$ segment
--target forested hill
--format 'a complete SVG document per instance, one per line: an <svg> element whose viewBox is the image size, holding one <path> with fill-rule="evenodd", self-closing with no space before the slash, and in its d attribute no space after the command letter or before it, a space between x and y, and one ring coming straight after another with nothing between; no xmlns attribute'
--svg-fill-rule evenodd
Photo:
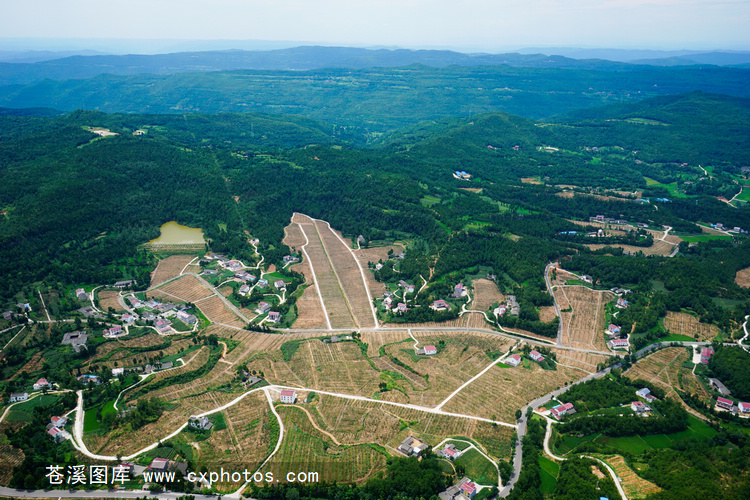
<svg viewBox="0 0 750 500"><path fill-rule="evenodd" d="M433 68L421 64L395 68L335 69L308 71L235 71L165 75L145 74L126 76L103 75L88 79L58 81L46 80L32 84L0 87L0 106L13 108L28 107L49 107L62 110L93 109L109 112L145 113L224 112L259 112L275 114L299 114L339 126L356 127L363 141L373 142L379 133L427 120L472 116L479 113L502 111L535 119L614 102L635 101L650 97L696 90L750 97L750 70L718 67L692 68L647 68L624 72L566 69L511 67L507 65Z"/></svg>
<svg viewBox="0 0 750 500"><path fill-rule="evenodd" d="M597 59L574 59L557 55L508 53L500 54L475 53L469 54L445 50L372 49L345 47L300 46L291 48L263 51L229 50L217 51L188 52L148 55L77 55L29 63L0 63L0 84L26 84L46 79L59 80L89 78L102 74L131 75L142 73L166 74L247 69L274 70L310 70L328 68L398 67L417 63L435 67L454 65L464 66L495 65L503 64L511 66L545 68L589 69L608 71L626 71L642 69L641 65Z"/></svg>

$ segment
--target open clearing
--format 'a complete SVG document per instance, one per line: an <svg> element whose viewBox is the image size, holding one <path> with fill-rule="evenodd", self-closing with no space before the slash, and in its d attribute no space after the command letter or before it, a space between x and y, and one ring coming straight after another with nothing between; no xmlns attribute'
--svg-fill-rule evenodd
<svg viewBox="0 0 750 500"><path fill-rule="evenodd" d="M556 355L558 363L569 366L575 367L587 372L592 373L597 372L597 364L606 362L606 356L583 352L564 349L553 348L552 350Z"/></svg>
<svg viewBox="0 0 750 500"><path fill-rule="evenodd" d="M670 333L684 335L695 338L700 341L711 341L722 332L717 326L703 323L693 316L687 313L668 311L664 321L664 326Z"/></svg>
<svg viewBox="0 0 750 500"><path fill-rule="evenodd" d="M151 291L151 295L160 292L166 295L166 300L170 300L178 299L187 302L194 302L214 295L214 293L201 283L195 276L190 275L186 275Z"/></svg>
<svg viewBox="0 0 750 500"><path fill-rule="evenodd" d="M184 267L194 259L194 256L190 255L173 255L159 261L159 262L151 277L151 286L153 287L180 275Z"/></svg>
<svg viewBox="0 0 750 500"><path fill-rule="evenodd" d="M505 301L505 296L499 291L495 282L481 278L473 281L474 300L470 308L476 310L485 311L491 308L494 303L500 303Z"/></svg>
<svg viewBox="0 0 750 500"><path fill-rule="evenodd" d="M693 357L686 349L681 347L673 347L660 350L639 361L623 374L633 379L643 379L660 386L665 390L666 396L676 401L682 402L674 387L695 396L702 400L708 399L710 395L692 372L692 369L682 365ZM692 412L690 408L686 406L687 410Z"/></svg>
<svg viewBox="0 0 750 500"><path fill-rule="evenodd" d="M741 270L736 273L735 282L740 286L744 288L750 288L750 267Z"/></svg>
<svg viewBox="0 0 750 500"><path fill-rule="evenodd" d="M557 286L554 291L555 296L561 309L561 320L563 324L562 344L571 347L607 351L604 335L605 306L614 296L609 292L595 291L582 286ZM565 312L566 307L572 307L572 312Z"/></svg>
<svg viewBox="0 0 750 500"><path fill-rule="evenodd" d="M111 308L118 312L124 312L124 310L118 299L119 295L119 291L98 291L97 294L99 301L99 308L103 310L103 311L107 311Z"/></svg>

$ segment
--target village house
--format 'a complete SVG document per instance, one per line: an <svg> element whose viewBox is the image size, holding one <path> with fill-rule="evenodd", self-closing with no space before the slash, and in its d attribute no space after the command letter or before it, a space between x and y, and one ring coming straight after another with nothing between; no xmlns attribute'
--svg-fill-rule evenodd
<svg viewBox="0 0 750 500"><path fill-rule="evenodd" d="M52 428L47 431L47 432L52 438L55 443L59 443L65 440L63 433L60 429L56 427L52 427Z"/></svg>
<svg viewBox="0 0 750 500"><path fill-rule="evenodd" d="M564 403L566 404L557 405L550 410L551 417L552 416L558 420L563 416L567 414L572 414L576 412L573 403Z"/></svg>
<svg viewBox="0 0 750 500"><path fill-rule="evenodd" d="M123 289L128 287L132 285L134 282L133 280L122 280L124 281L119 281L115 282L113 286L117 288Z"/></svg>
<svg viewBox="0 0 750 500"><path fill-rule="evenodd" d="M46 378L41 378L34 384L33 385L33 389L36 390L41 390L43 389L52 388L52 384L48 382Z"/></svg>
<svg viewBox="0 0 750 500"><path fill-rule="evenodd" d="M28 400L29 395L26 391L22 393L11 393L10 398L10 403L24 401Z"/></svg>
<svg viewBox="0 0 750 500"><path fill-rule="evenodd" d="M113 377L117 377L120 375L124 375L124 368L122 367L118 367L120 368L113 368L111 371Z"/></svg>
<svg viewBox="0 0 750 500"><path fill-rule="evenodd" d="M581 278L582 281L589 284L593 284L593 277L589 275L582 275Z"/></svg>
<svg viewBox="0 0 750 500"><path fill-rule="evenodd" d="M406 294L410 294L415 292L415 285L408 284L404 289L404 293Z"/></svg>
<svg viewBox="0 0 750 500"><path fill-rule="evenodd" d="M67 424L68 420L66 417L54 416L52 417L51 418L51 422L54 426L58 428L62 428Z"/></svg>
<svg viewBox="0 0 750 500"><path fill-rule="evenodd" d="M393 301L392 297L386 297L383 301L383 306L387 308L390 308L393 302Z"/></svg>
<svg viewBox="0 0 750 500"><path fill-rule="evenodd" d="M616 307L623 309L628 307L628 301L621 298L618 298L616 303Z"/></svg>
<svg viewBox="0 0 750 500"><path fill-rule="evenodd" d="M621 330L621 327L613 324L608 325L607 333L610 335L616 335L620 334Z"/></svg>
<svg viewBox="0 0 750 500"><path fill-rule="evenodd" d="M245 271L241 271L236 273L235 274L235 278L240 280L240 281L244 282L248 281L250 274Z"/></svg>
<svg viewBox="0 0 750 500"><path fill-rule="evenodd" d="M631 408L634 412L638 414L647 412L651 410L649 406L644 403L640 401L633 401L631 404Z"/></svg>
<svg viewBox="0 0 750 500"><path fill-rule="evenodd" d="M238 291L239 295L244 296L248 294L250 290L250 286L246 284L243 284L239 289Z"/></svg>
<svg viewBox="0 0 750 500"><path fill-rule="evenodd" d="M702 364L707 365L711 357L714 353L714 349L711 347L705 347L701 349L701 362Z"/></svg>
<svg viewBox="0 0 750 500"><path fill-rule="evenodd" d="M261 301L258 305L257 312L258 310L259 314L263 314L271 310L271 304Z"/></svg>
<svg viewBox="0 0 750 500"><path fill-rule="evenodd" d="M504 359L504 363L510 366L515 367L519 366L521 362L521 358L519 354L514 354Z"/></svg>
<svg viewBox="0 0 750 500"><path fill-rule="evenodd" d="M384 267L383 264L378 262L378 263L375 264L375 270L378 271L382 269Z"/></svg>
<svg viewBox="0 0 750 500"><path fill-rule="evenodd" d="M136 316L132 314L128 313L126 313L121 316L121 321L122 321L127 324L131 324L136 320Z"/></svg>
<svg viewBox="0 0 750 500"><path fill-rule="evenodd" d="M465 477L457 483L449 487L444 491L438 494L439 500L467 500L475 496L477 489L475 485L469 478Z"/></svg>
<svg viewBox="0 0 750 500"><path fill-rule="evenodd" d="M454 292L452 293L452 297L458 299L464 296L466 292L466 289L462 282L454 286Z"/></svg>
<svg viewBox="0 0 750 500"><path fill-rule="evenodd" d="M437 451L437 455L446 458L450 460L454 460L461 455L461 451L456 449L454 444L446 444L445 447Z"/></svg>
<svg viewBox="0 0 750 500"><path fill-rule="evenodd" d="M433 310L438 311L449 310L450 306L444 301L446 300L437 300L435 301L434 301L431 307Z"/></svg>
<svg viewBox="0 0 750 500"><path fill-rule="evenodd" d="M286 283L282 280L277 280L274 284L275 288L276 288L279 290L285 290L286 288Z"/></svg>
<svg viewBox="0 0 750 500"><path fill-rule="evenodd" d="M285 255L283 258L283 262L286 263L300 262L299 261L299 257L291 255Z"/></svg>
<svg viewBox="0 0 750 500"><path fill-rule="evenodd" d="M107 331L106 329L104 332L104 336L107 337L116 337L123 334L124 332L122 326L118 325L110 327Z"/></svg>
<svg viewBox="0 0 750 500"><path fill-rule="evenodd" d="M738 405L739 412L744 415L746 415L750 414L750 403L740 402Z"/></svg>
<svg viewBox="0 0 750 500"><path fill-rule="evenodd" d="M727 396L731 395L731 391L720 381L714 378L709 378L710 385L718 392L723 396Z"/></svg>
<svg viewBox="0 0 750 500"><path fill-rule="evenodd" d="M520 312L520 307L516 300L516 296L514 295L508 295L507 300L507 306L510 310L510 314L516 316L518 316Z"/></svg>
<svg viewBox="0 0 750 500"><path fill-rule="evenodd" d="M262 289L267 287L268 285L268 281L264 279L259 279L257 283L257 286Z"/></svg>
<svg viewBox="0 0 750 500"><path fill-rule="evenodd" d="M197 322L197 317L194 315L190 314L183 310L179 311L178 311L176 315L179 320L188 325L191 325Z"/></svg>
<svg viewBox="0 0 750 500"><path fill-rule="evenodd" d="M650 403L654 401L656 399L651 393L650 389L646 388L643 388L635 392L637 395L645 399Z"/></svg>
<svg viewBox="0 0 750 500"><path fill-rule="evenodd" d="M430 355L434 355L438 353L437 348L433 345L426 345L424 348L424 354L429 356Z"/></svg>
<svg viewBox="0 0 750 500"><path fill-rule="evenodd" d="M11 321L13 317L13 315L12 311L7 311L3 312L3 318L8 321Z"/></svg>
<svg viewBox="0 0 750 500"><path fill-rule="evenodd" d="M502 304L495 308L493 312L496 317L502 316L505 314L507 309L506 305Z"/></svg>
<svg viewBox="0 0 750 500"><path fill-rule="evenodd" d="M717 399L716 406L723 409L731 411L733 411L734 407L734 403L730 400L722 397L717 397Z"/></svg>
<svg viewBox="0 0 750 500"><path fill-rule="evenodd" d="M297 394L295 390L286 389L281 391L280 395L280 399L281 403L294 404L297 398Z"/></svg>
<svg viewBox="0 0 750 500"><path fill-rule="evenodd" d="M101 382L100 378L96 375L88 374L84 374L77 377L77 380L81 382L86 384L93 383L97 385L99 385Z"/></svg>
<svg viewBox="0 0 750 500"><path fill-rule="evenodd" d="M229 270L234 271L239 271L243 267L241 262L236 260L231 260L225 263L224 262L224 267Z"/></svg>
<svg viewBox="0 0 750 500"><path fill-rule="evenodd" d="M148 470L153 471L167 471L168 467L169 461L168 459L160 458L154 458L150 465L149 464Z"/></svg>
<svg viewBox="0 0 750 500"><path fill-rule="evenodd" d="M88 337L86 333L77 331L75 332L70 332L65 334L61 343L63 345L69 345L74 348L75 352L79 352L82 346L85 347Z"/></svg>
<svg viewBox="0 0 750 500"><path fill-rule="evenodd" d="M471 500L476 494L477 490L476 484L471 481L465 481L460 487L463 493Z"/></svg>
<svg viewBox="0 0 750 500"><path fill-rule="evenodd" d="M606 344L612 349L627 349L629 346L629 340L627 339L612 339Z"/></svg>
<svg viewBox="0 0 750 500"><path fill-rule="evenodd" d="M545 358L542 354L535 350L531 350L533 351L530 351L529 356L534 360L541 363Z"/></svg>
<svg viewBox="0 0 750 500"><path fill-rule="evenodd" d="M154 325L160 333L166 333L170 331L171 329L171 323L168 319L160 318L155 321Z"/></svg>
<svg viewBox="0 0 750 500"><path fill-rule="evenodd" d="M408 311L408 309L405 303L398 303L396 309L398 313L404 313Z"/></svg>
<svg viewBox="0 0 750 500"><path fill-rule="evenodd" d="M88 295L83 288L80 288L76 290L76 296L79 300L86 301L89 299Z"/></svg>
<svg viewBox="0 0 750 500"><path fill-rule="evenodd" d="M407 456L416 456L423 451L428 448L428 444L412 436L409 436L401 442L397 449L400 452Z"/></svg>
<svg viewBox="0 0 750 500"><path fill-rule="evenodd" d="M278 323L280 320L281 316L280 312L276 312L272 311L273 312L269 312L267 317L268 321L269 321L273 323Z"/></svg>
<svg viewBox="0 0 750 500"><path fill-rule="evenodd" d="M196 416L190 416L189 421L189 426L197 429L208 430L212 428L213 424L209 420L207 416L198 417Z"/></svg>
<svg viewBox="0 0 750 500"><path fill-rule="evenodd" d="M400 280L398 283L398 287L403 288L405 288L410 285L405 281L404 280Z"/></svg>

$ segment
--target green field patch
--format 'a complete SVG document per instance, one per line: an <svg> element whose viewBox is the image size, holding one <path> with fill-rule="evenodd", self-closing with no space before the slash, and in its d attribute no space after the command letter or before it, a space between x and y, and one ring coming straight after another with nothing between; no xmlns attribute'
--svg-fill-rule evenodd
<svg viewBox="0 0 750 500"><path fill-rule="evenodd" d="M650 446L656 449L670 448L674 445L673 441L663 434L658 434L654 435L649 435L643 436L643 440Z"/></svg>
<svg viewBox="0 0 750 500"><path fill-rule="evenodd" d="M687 236L680 236L681 239L689 243L697 243L710 241L715 240L729 240L733 237L730 235L722 235L704 234L699 235Z"/></svg>
<svg viewBox="0 0 750 500"><path fill-rule="evenodd" d="M741 300L721 298L719 297L712 297L711 300L717 305L725 308L732 309L739 305L743 305L746 303Z"/></svg>
<svg viewBox="0 0 750 500"><path fill-rule="evenodd" d="M59 396L55 395L41 395L25 402L14 405L6 417L7 422L29 422L32 418L34 408L54 404L59 400Z"/></svg>
<svg viewBox="0 0 750 500"><path fill-rule="evenodd" d="M556 478L557 478L559 471L559 465L555 462L545 457L541 456L539 458L539 463L541 470L541 484L540 488L543 494L548 495L553 493L557 484Z"/></svg>
<svg viewBox="0 0 750 500"><path fill-rule="evenodd" d="M198 350L204 345L194 345L180 352L169 355L161 359L161 363L172 362L176 362L178 358L183 358L194 351Z"/></svg>
<svg viewBox="0 0 750 500"><path fill-rule="evenodd" d="M425 195L420 201L421 204L426 207L429 207L433 205L441 202L441 199L437 197L428 195Z"/></svg>
<svg viewBox="0 0 750 500"><path fill-rule="evenodd" d="M558 454L568 454L580 445L587 442L595 441L602 434L594 434L586 436L581 437L573 436L564 436L562 440L558 446L556 446L554 451Z"/></svg>
<svg viewBox="0 0 750 500"><path fill-rule="evenodd" d="M98 431L101 425L97 418L97 412L100 406L98 406L89 410L85 411L84 418L84 427L83 429L84 433L93 432Z"/></svg>
<svg viewBox="0 0 750 500"><path fill-rule="evenodd" d="M489 485L496 485L498 481L497 471L494 465L475 449L471 449L462 454L455 462L456 465L462 465L465 469L465 475L469 477L478 484Z"/></svg>
<svg viewBox="0 0 750 500"><path fill-rule="evenodd" d="M601 435L595 442L613 447L614 447L632 454L641 454L645 451L652 448L641 436L611 437Z"/></svg>

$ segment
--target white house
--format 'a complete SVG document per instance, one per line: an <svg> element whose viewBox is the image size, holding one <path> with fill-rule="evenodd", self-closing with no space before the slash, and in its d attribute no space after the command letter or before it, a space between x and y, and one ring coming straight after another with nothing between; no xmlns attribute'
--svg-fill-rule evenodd
<svg viewBox="0 0 750 500"><path fill-rule="evenodd" d="M534 360L538 362L542 362L545 359L543 355L537 351L536 350L532 350L529 354L530 357Z"/></svg>
<svg viewBox="0 0 750 500"><path fill-rule="evenodd" d="M438 353L436 352L438 352L436 347L432 345L426 345L424 349L425 355L433 355Z"/></svg>
<svg viewBox="0 0 750 500"><path fill-rule="evenodd" d="M28 400L29 395L27 395L29 394L25 392L23 393L11 393L10 398L10 402L15 402L24 401Z"/></svg>
<svg viewBox="0 0 750 500"><path fill-rule="evenodd" d="M267 318L270 322L277 323L280 321L281 316L279 312L277 312L271 311L273 312L269 312Z"/></svg>
<svg viewBox="0 0 750 500"><path fill-rule="evenodd" d="M34 384L33 385L33 389L36 390L41 390L47 388L51 388L52 384L48 382L46 378L41 378Z"/></svg>
<svg viewBox="0 0 750 500"><path fill-rule="evenodd" d="M628 339L613 339L608 342L609 347L612 349L626 349L629 347L629 343Z"/></svg>
<svg viewBox="0 0 750 500"><path fill-rule="evenodd" d="M281 391L280 398L281 403L294 404L297 397L297 395L296 391L286 389Z"/></svg>
<svg viewBox="0 0 750 500"><path fill-rule="evenodd" d="M261 314L263 314L271 310L271 305L268 303L261 301L258 305L257 311Z"/></svg>
<svg viewBox="0 0 750 500"><path fill-rule="evenodd" d="M521 358L519 354L514 354L504 359L504 363L510 366L515 367L519 366L521 362Z"/></svg>

